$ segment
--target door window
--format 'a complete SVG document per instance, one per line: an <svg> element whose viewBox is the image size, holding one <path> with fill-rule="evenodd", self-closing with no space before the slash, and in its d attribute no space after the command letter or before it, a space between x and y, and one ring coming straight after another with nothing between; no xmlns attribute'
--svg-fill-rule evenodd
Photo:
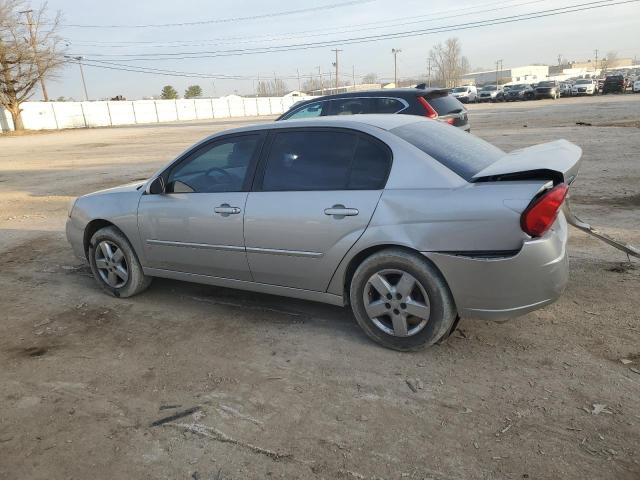
<svg viewBox="0 0 640 480"><path fill-rule="evenodd" d="M331 100L332 108L332 115L349 115L373 113L373 98L343 98L345 99Z"/></svg>
<svg viewBox="0 0 640 480"><path fill-rule="evenodd" d="M172 169L168 177L167 188L167 193L198 193L237 192L242 191L246 176L258 143L259 135L245 135L224 140L208 145L197 150L195 154Z"/></svg>
<svg viewBox="0 0 640 480"><path fill-rule="evenodd" d="M355 133L331 131L293 131L276 133L267 161L261 190L268 191L346 190L374 190L383 188L391 165L391 155L388 148L377 142Z"/></svg>
<svg viewBox="0 0 640 480"><path fill-rule="evenodd" d="M305 107L286 117L285 119L294 119L309 118L321 116L323 111L323 107L326 102L317 102L308 105Z"/></svg>

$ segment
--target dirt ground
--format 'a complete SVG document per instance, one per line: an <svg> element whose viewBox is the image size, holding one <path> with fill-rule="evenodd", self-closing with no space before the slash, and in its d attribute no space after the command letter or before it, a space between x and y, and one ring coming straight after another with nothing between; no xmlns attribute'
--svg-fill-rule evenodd
<svg viewBox="0 0 640 480"><path fill-rule="evenodd" d="M363 335L346 309L283 298L159 279L141 296L123 300L107 297L95 284L87 267L73 256L63 234L68 204L74 196L145 177L201 137L248 121L234 120L59 132L0 138L0 479L290 479L640 479L640 268L622 253L574 229L570 238L571 281L565 294L555 305L502 324L466 319L447 343L416 354L397 353L378 347ZM640 245L640 94L470 107L473 132L507 150L565 137L584 149L584 161L572 191L574 210L584 219L629 242ZM155 427L152 422L194 408L194 413Z"/></svg>

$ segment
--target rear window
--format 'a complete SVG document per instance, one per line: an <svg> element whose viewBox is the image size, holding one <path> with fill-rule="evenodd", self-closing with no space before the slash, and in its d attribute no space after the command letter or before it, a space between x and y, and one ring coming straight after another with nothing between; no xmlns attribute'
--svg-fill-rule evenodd
<svg viewBox="0 0 640 480"><path fill-rule="evenodd" d="M408 124L389 130L394 134L418 148L469 182L473 176L505 155L503 151L487 142L464 131L436 122L425 121Z"/></svg>
<svg viewBox="0 0 640 480"><path fill-rule="evenodd" d="M425 99L439 115L445 115L454 113L458 113L464 110L464 107L461 102L451 95L445 94L446 95L432 96L426 96Z"/></svg>

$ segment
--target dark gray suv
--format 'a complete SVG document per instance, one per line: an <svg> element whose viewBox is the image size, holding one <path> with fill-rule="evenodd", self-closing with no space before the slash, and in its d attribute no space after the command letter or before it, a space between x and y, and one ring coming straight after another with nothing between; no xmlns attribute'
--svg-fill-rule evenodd
<svg viewBox="0 0 640 480"><path fill-rule="evenodd" d="M463 104L444 89L428 88L400 88L353 92L324 96L297 103L276 120L283 120L309 118L324 116L361 114L406 114L427 117L455 126L469 132L470 128L467 111Z"/></svg>

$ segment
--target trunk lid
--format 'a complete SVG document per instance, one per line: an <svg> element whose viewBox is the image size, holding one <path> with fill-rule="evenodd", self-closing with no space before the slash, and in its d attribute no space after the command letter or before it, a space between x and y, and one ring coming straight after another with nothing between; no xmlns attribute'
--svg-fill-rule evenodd
<svg viewBox="0 0 640 480"><path fill-rule="evenodd" d="M512 151L477 173L472 177L471 182L510 180L537 179L546 179L553 180L555 184L564 182L570 184L575 178L579 169L582 153L581 148L564 139L529 147Z"/></svg>

